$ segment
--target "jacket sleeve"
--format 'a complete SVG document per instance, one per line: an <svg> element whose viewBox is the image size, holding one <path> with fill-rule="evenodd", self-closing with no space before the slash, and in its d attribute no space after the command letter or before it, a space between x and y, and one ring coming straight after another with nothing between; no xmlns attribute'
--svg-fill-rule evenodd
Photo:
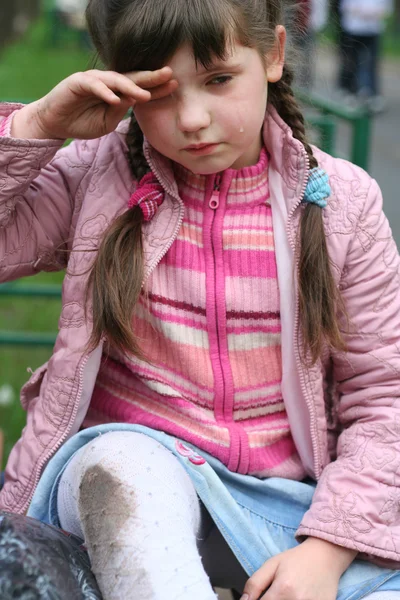
<svg viewBox="0 0 400 600"><path fill-rule="evenodd" d="M335 379L339 396L338 417L341 432L338 439L337 459L326 467L318 484L310 510L305 514L296 537L311 536L322 538L336 544L357 550L367 558L381 565L400 568L400 258L387 220L382 211L382 196L378 186L373 179L363 210L356 225L353 239L350 245L341 282L342 292L348 314L349 324L343 328L348 351L333 353Z"/></svg>
<svg viewBox="0 0 400 600"><path fill-rule="evenodd" d="M98 141L86 142L76 141L61 150L62 141L19 139L10 137L10 120L14 111L20 109L22 105L0 104L0 129L2 133L0 140L0 283L25 276L32 275L42 270L53 271L65 268L68 256L65 251L68 244L72 219L76 206L75 200L80 184L92 165Z"/></svg>

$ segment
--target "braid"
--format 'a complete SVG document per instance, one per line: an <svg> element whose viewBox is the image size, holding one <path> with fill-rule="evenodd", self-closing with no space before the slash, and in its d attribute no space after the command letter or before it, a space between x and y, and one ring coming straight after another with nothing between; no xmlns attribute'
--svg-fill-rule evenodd
<svg viewBox="0 0 400 600"><path fill-rule="evenodd" d="M134 115L132 114L130 121L129 129L127 135L128 157L128 161L132 172L135 178L140 181L144 175L150 171L148 164L144 156L143 147L144 136Z"/></svg>
<svg viewBox="0 0 400 600"><path fill-rule="evenodd" d="M117 217L107 230L101 243L90 274L86 293L92 295L93 313L93 329L88 348L94 349L105 335L109 344L124 352L128 351L139 358L143 358L139 341L132 328L132 314L140 296L144 270L142 231L143 214L139 206L128 210ZM143 134L134 116L132 116L127 137L128 152L127 157L134 177L139 181L150 170L143 153Z"/></svg>
<svg viewBox="0 0 400 600"><path fill-rule="evenodd" d="M303 344L303 361L309 352L314 364L322 352L324 340L332 347L341 350L346 348L340 332L337 316L337 309L344 311L343 301L336 286L332 273L330 260L327 247L321 208L313 204L307 204L302 211L300 234L299 270L298 274L300 309L301 328ZM294 137L302 143L309 158L310 168L314 168L319 165L307 140L304 118L295 98L292 87L293 79L293 70L285 64L282 79L270 86L270 101L281 117L291 129Z"/></svg>
<svg viewBox="0 0 400 600"><path fill-rule="evenodd" d="M318 166L316 158L314 157L312 149L307 140L304 116L303 115L294 96L292 86L294 78L293 70L287 65L284 65L283 74L281 80L271 85L270 92L270 99L278 113L291 129L295 138L303 144L310 161L310 168L314 168Z"/></svg>

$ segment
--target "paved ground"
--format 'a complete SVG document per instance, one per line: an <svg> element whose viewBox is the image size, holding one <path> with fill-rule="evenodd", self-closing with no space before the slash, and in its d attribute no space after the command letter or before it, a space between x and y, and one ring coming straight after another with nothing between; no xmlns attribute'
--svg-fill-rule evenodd
<svg viewBox="0 0 400 600"><path fill-rule="evenodd" d="M382 189L384 201L384 210L391 224L395 238L400 248L400 95L400 60L386 60L382 66L383 95L387 98L387 111L373 118L371 157L369 172L376 178ZM320 48L318 52L317 65L317 81L316 90L331 97L334 89L337 70L337 59L335 53L328 48ZM338 145L340 152L347 153L349 134L345 125L339 128Z"/></svg>
<svg viewBox="0 0 400 600"><path fill-rule="evenodd" d="M220 590L219 593L219 600L232 600L232 596L231 596L230 592L229 592L225 590Z"/></svg>

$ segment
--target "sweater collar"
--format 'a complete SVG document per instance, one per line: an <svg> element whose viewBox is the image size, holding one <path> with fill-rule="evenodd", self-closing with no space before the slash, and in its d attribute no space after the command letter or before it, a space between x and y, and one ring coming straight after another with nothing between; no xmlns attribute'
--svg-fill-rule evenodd
<svg viewBox="0 0 400 600"><path fill-rule="evenodd" d="M263 202L269 197L268 176L268 155L266 150L263 146L260 153L259 159L256 165L251 166L238 169L227 169L221 173L210 175L203 175L195 174L181 165L176 163L172 165L180 196L183 200L188 195L194 197L198 196L203 197L211 187L213 187L217 179L229 189L226 199L227 204L233 206L244 205L249 206Z"/></svg>

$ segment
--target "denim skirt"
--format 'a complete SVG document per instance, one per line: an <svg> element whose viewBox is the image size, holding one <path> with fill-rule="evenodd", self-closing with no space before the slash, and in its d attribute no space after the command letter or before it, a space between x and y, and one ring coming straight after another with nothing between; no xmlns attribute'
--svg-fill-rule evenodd
<svg viewBox="0 0 400 600"><path fill-rule="evenodd" d="M85 429L71 438L63 445L49 462L41 478L29 508L28 515L41 521L59 527L60 525L57 512L57 490L60 479L68 463L79 449L98 436L114 431L131 431L147 435L172 452L190 476L198 495L240 563L249 576L261 567L265 561L282 552L298 545L295 539L295 534L304 514L310 507L316 484L313 480L296 481L280 478L259 479L255 477L231 472L218 460L188 443L159 431L138 425L113 423ZM359 600L376 591L400 591L400 571L379 567L368 562L356 559L340 579L337 600Z"/></svg>

